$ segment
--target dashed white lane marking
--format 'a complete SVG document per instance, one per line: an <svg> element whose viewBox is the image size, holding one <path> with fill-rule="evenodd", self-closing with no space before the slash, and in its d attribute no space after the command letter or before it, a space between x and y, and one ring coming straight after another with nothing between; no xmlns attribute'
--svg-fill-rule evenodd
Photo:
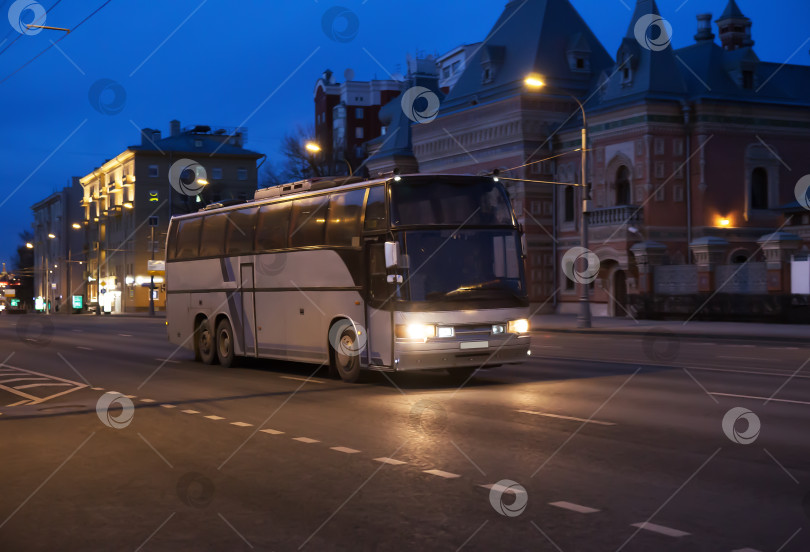
<svg viewBox="0 0 810 552"><path fill-rule="evenodd" d="M205 416L205 418L212 420L222 420L226 418L214 415Z"/></svg>
<svg viewBox="0 0 810 552"><path fill-rule="evenodd" d="M397 460L387 457L379 457L381 458L376 458L373 460L380 462L393 465L399 465L406 464L406 462L401 461Z"/></svg>
<svg viewBox="0 0 810 552"><path fill-rule="evenodd" d="M101 391L99 390L104 390L104 388L98 387L91 387L92 390Z"/></svg>
<svg viewBox="0 0 810 552"><path fill-rule="evenodd" d="M134 395L122 395L126 398L133 399L138 397Z"/></svg>
<svg viewBox="0 0 810 552"><path fill-rule="evenodd" d="M309 444L321 442L317 440L305 437L298 437L292 439L300 442Z"/></svg>
<svg viewBox="0 0 810 552"><path fill-rule="evenodd" d="M167 359L156 358L155 360L162 362L168 363L172 363L177 364L182 363L179 361Z"/></svg>
<svg viewBox="0 0 810 552"><path fill-rule="evenodd" d="M657 524L646 522L640 522L642 523L631 524L631 526L672 537L678 538L690 535L689 533Z"/></svg>
<svg viewBox="0 0 810 552"><path fill-rule="evenodd" d="M591 420L575 417L561 415L543 412L539 412L527 410L517 410L517 412L539 416L562 419L574 421L585 422L600 425L608 426L612 426L616 425L615 423L595 420Z"/></svg>
<svg viewBox="0 0 810 552"><path fill-rule="evenodd" d="M145 399L140 399L141 402L146 403L152 403L156 402L156 401L152 399L144 398Z"/></svg>
<svg viewBox="0 0 810 552"><path fill-rule="evenodd" d="M161 404L160 406L164 408L168 408L171 409L176 408L176 405L170 404Z"/></svg>
<svg viewBox="0 0 810 552"><path fill-rule="evenodd" d="M560 508L584 514L595 513L599 512L600 510L588 507L565 501L550 502L549 505Z"/></svg>
<svg viewBox="0 0 810 552"><path fill-rule="evenodd" d="M775 402L790 403L795 404L810 405L810 402L804 401L781 399L766 397L732 394L714 392L710 392L709 395L723 396L737 398L743 398Z"/></svg>
<svg viewBox="0 0 810 552"><path fill-rule="evenodd" d="M422 470L426 473L448 479L460 478L460 475L436 469L429 470Z"/></svg>
<svg viewBox="0 0 810 552"><path fill-rule="evenodd" d="M349 454L353 454L361 452L361 451L355 449L339 446L341 447L330 447L332 451L333 450L344 453Z"/></svg>
<svg viewBox="0 0 810 552"><path fill-rule="evenodd" d="M83 333L83 330L77 329L73 329L72 332L79 333Z"/></svg>
<svg viewBox="0 0 810 552"><path fill-rule="evenodd" d="M26 389L40 387L57 387L72 386L71 384L65 383L39 383L37 384L31 384L23 385L15 387L15 389Z"/></svg>
<svg viewBox="0 0 810 552"><path fill-rule="evenodd" d="M488 484L478 485L481 487L490 490L494 490L498 492L510 494L514 495L521 494L525 494L527 491L504 486L496 483L494 484Z"/></svg>
<svg viewBox="0 0 810 552"><path fill-rule="evenodd" d="M118 334L119 336L124 337L133 337L133 335L131 334Z"/></svg>
<svg viewBox="0 0 810 552"><path fill-rule="evenodd" d="M284 432L272 429L261 429L260 432L262 432L273 435L277 435L284 434Z"/></svg>
<svg viewBox="0 0 810 552"><path fill-rule="evenodd" d="M78 349L89 351L92 351L93 349L89 347L79 346L75 347Z"/></svg>
<svg viewBox="0 0 810 552"><path fill-rule="evenodd" d="M286 379L300 381L315 383L323 384L327 382L323 381L298 377L288 376L280 376L281 379Z"/></svg>
<svg viewBox="0 0 810 552"><path fill-rule="evenodd" d="M231 425L234 425L240 427L251 427L254 425L253 424L242 422L232 422Z"/></svg>
<svg viewBox="0 0 810 552"><path fill-rule="evenodd" d="M199 414L199 411L188 409L190 410L182 410L181 412L189 414Z"/></svg>

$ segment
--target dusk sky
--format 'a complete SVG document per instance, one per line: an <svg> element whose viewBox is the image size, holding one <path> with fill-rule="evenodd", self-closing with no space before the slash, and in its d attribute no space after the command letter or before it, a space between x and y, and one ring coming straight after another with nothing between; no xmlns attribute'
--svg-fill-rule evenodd
<svg viewBox="0 0 810 552"><path fill-rule="evenodd" d="M20 67L65 33L46 29L34 36L19 35L5 17L15 0L0 0L0 97L3 131L0 135L0 222L0 260L9 262L18 243L17 234L31 225L30 206L67 184L71 176L82 176L139 140L137 127L155 127L167 134L170 119L179 119L183 127L200 123L214 127L248 126L248 148L268 155L273 162L283 133L314 122L312 90L321 71L331 68L341 82L346 68L354 69L357 80L388 77L388 73L404 72L407 53L443 53L457 45L483 40L501 12L506 0L427 1L421 0L295 0L189 1L113 0L54 47L14 74ZM778 0L774 2L738 0L741 10L752 19L756 53L765 61L810 65L810 4L805 0ZM615 53L628 25L634 0L571 0L611 55ZM716 18L726 6L726 0L659 0L658 7L673 26L673 45L677 48L693 43L697 13L711 12ZM106 0L72 2L46 0L47 25L73 28ZM341 42L330 39L322 28L323 15L336 4L356 13L360 29L353 41ZM118 82L127 95L118 113L105 115L91 105L88 95L99 78Z"/></svg>

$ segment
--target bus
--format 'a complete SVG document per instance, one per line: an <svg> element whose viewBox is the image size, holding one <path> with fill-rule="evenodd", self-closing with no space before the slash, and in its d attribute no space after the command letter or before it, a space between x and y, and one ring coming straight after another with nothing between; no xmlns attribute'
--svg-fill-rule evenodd
<svg viewBox="0 0 810 552"><path fill-rule="evenodd" d="M173 217L168 231L166 258L167 323L170 342L193 351L197 361L229 367L241 356L328 365L330 374L355 383L363 370L388 371L443 370L465 382L477 369L524 361L531 355L523 235L505 189L499 178L449 175L393 175L368 181L359 178L313 179L258 190L253 200L224 202L208 206L196 213Z"/></svg>

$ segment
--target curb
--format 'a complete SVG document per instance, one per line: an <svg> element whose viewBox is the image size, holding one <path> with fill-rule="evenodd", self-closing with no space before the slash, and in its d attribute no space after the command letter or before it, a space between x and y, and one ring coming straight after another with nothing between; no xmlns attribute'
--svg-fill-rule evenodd
<svg viewBox="0 0 810 552"><path fill-rule="evenodd" d="M786 337L743 335L721 334L668 331L663 331L660 327L652 326L648 331L640 330L628 330L604 328L605 329L581 329L559 328L550 328L542 327L532 328L532 333L537 332L565 333L576 334L587 334L596 335L601 334L635 336L639 335L668 336L675 335L679 337L690 339L712 339L742 341L753 339L762 342L766 342L800 344L807 344L810 339L802 337Z"/></svg>

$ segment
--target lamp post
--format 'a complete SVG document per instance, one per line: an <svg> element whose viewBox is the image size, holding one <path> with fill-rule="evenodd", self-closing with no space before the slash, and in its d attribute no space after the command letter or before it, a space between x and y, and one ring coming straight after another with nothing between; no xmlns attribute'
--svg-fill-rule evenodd
<svg viewBox="0 0 810 552"><path fill-rule="evenodd" d="M322 151L322 147L314 141L308 141L305 145L305 149L311 154L309 162L311 167L316 174L316 176L320 176L319 170L315 168L314 161L314 156ZM346 164L349 172L348 176L353 176L353 170L350 163L344 156L342 159Z"/></svg>
<svg viewBox="0 0 810 552"><path fill-rule="evenodd" d="M573 99L580 108L583 122L581 133L581 179L582 199L580 215L580 235L581 247L588 249L587 193L586 164L587 136L587 122L585 109L583 103L575 96L567 91L553 87L548 87L541 75L531 74L525 78L525 85L531 89L538 90L545 88L551 88ZM591 328L591 316L588 284L584 282L577 282L580 298L580 311L577 318L577 328ZM586 258L583 254L579 260L580 264L579 273L584 273L588 270Z"/></svg>

